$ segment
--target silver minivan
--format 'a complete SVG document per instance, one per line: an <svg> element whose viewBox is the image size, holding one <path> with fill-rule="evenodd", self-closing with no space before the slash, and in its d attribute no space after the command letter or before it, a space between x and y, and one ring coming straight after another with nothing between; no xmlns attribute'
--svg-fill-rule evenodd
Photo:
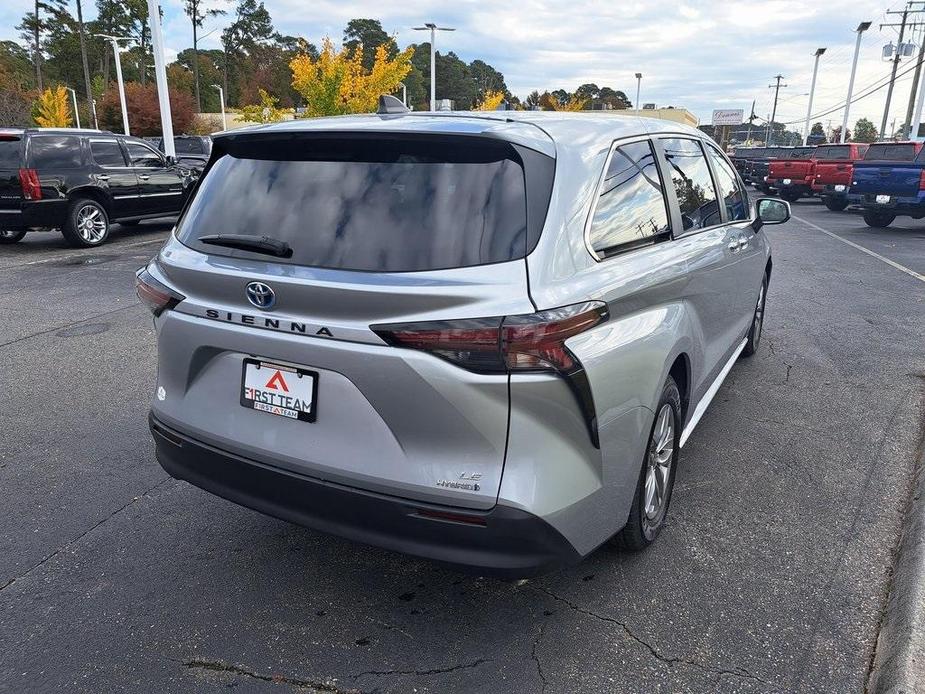
<svg viewBox="0 0 925 694"><path fill-rule="evenodd" d="M159 462L171 475L243 505L299 524L485 574L526 576L580 559L611 538L630 550L644 548L657 537L669 506L679 452L738 357L756 352L773 263L762 225L788 220L787 203L761 198L754 207L729 159L702 132L670 122L609 114L516 112L472 113L394 113L390 107L380 114L289 122L218 134L208 165L168 242L137 278L138 294L154 313L158 339L158 373L150 417Z"/></svg>

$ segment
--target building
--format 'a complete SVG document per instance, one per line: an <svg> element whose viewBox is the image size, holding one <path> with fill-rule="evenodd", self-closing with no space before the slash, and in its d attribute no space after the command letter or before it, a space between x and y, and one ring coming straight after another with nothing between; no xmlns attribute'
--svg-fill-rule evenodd
<svg viewBox="0 0 925 694"><path fill-rule="evenodd" d="M699 123L699 119L684 108L667 107L669 108L648 108L644 107L642 110L636 109L614 110L608 111L608 114L636 116L654 118L676 122L692 127L697 127Z"/></svg>

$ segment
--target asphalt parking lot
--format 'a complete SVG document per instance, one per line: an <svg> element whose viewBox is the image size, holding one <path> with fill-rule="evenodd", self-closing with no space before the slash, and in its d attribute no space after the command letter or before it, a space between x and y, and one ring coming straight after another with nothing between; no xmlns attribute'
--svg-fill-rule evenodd
<svg viewBox="0 0 925 694"><path fill-rule="evenodd" d="M739 361L683 452L668 526L654 547L635 556L604 546L580 565L523 583L470 578L412 558L350 543L262 516L167 477L155 461L145 416L154 378L155 348L151 317L134 297L131 274L157 250L170 224L144 224L91 251L69 250L57 234L31 234L14 247L0 247L0 423L0 692L215 692L233 688L248 692L862 692L870 666L925 415L925 279L925 234L925 223L902 220L888 230L869 230L856 215L828 212L815 200L794 204L794 221L766 229L775 249L764 339L756 358Z"/></svg>

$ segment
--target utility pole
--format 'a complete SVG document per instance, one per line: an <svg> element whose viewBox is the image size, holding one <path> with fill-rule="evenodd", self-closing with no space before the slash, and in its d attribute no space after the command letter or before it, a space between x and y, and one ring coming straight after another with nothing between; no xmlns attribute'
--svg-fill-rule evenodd
<svg viewBox="0 0 925 694"><path fill-rule="evenodd" d="M890 78L882 120L880 132L880 140L885 138L886 129L894 86L899 63L902 57L903 41L907 24L909 12L918 13L922 10L912 10L911 6L918 3L909 2L904 10L900 11L889 11L885 14L901 14L902 18L899 24L900 29L895 54L892 61L893 65ZM896 24L881 24L880 28L896 26Z"/></svg>
<svg viewBox="0 0 925 694"><path fill-rule="evenodd" d="M920 45L912 84L903 128L904 138L909 137L913 128L912 121L916 100L917 90L919 85L922 63L925 58L925 35L921 35L919 40ZM913 26L917 28L925 25L921 23L915 23ZM916 3L910 2L909 5L916 4L925 4L925 3Z"/></svg>
<svg viewBox="0 0 925 694"><path fill-rule="evenodd" d="M768 88L774 88L775 90L772 112L768 123L766 139L766 145L770 146L770 142L774 120L776 116L776 110L778 101L779 91L781 87L787 87L788 85L781 85L782 75L778 74L774 78L776 81L775 85L768 85Z"/></svg>

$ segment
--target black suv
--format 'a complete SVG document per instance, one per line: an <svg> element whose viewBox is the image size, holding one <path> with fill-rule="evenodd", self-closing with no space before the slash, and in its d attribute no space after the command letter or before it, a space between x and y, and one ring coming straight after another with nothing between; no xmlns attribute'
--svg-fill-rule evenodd
<svg viewBox="0 0 925 694"><path fill-rule="evenodd" d="M179 213L199 174L194 169L172 160L142 139L95 130L29 128L25 129L0 128L0 243L16 243L27 231L59 229L70 244L79 247L98 246L106 241L111 223L137 224L141 219L174 216Z"/></svg>

